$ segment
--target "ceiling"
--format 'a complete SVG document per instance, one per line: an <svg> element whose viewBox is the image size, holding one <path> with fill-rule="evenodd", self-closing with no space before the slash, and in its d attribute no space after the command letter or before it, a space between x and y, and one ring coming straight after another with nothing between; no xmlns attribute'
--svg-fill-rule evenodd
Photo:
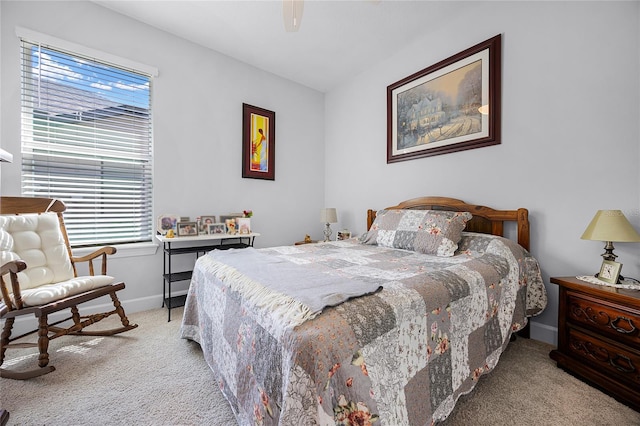
<svg viewBox="0 0 640 426"><path fill-rule="evenodd" d="M420 34L425 34L446 21L446 16L464 3L452 1L351 0L347 1L305 0L299 32L286 32L283 21L283 5L281 0L242 1L238 0L181 1L93 0L97 4L152 26L264 70L323 92L327 92L344 81L357 75L374 64L389 57Z"/></svg>

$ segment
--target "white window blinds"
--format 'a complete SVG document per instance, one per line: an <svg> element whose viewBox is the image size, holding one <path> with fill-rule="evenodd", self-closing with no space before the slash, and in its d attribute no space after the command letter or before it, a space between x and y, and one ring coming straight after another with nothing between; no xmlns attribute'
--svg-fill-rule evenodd
<svg viewBox="0 0 640 426"><path fill-rule="evenodd" d="M151 241L153 234L152 192L152 169L151 76L140 72L22 39L22 193L26 196L59 198L66 203L65 222L71 244L75 247L108 244L117 244Z"/></svg>

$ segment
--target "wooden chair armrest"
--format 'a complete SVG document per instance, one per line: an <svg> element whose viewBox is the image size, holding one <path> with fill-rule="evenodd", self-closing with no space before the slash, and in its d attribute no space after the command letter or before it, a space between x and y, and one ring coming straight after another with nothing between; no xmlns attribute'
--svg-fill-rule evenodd
<svg viewBox="0 0 640 426"><path fill-rule="evenodd" d="M74 256L70 259L74 262L84 262L92 260L104 254L109 255L116 253L116 247L106 246L102 247L95 251L86 255L80 257Z"/></svg>
<svg viewBox="0 0 640 426"><path fill-rule="evenodd" d="M75 275L77 276L77 273L75 264L81 262L88 262L89 266L89 273L92 277L94 274L93 260L97 258L101 258L101 274L106 276L107 272L107 255L111 255L116 253L116 248L111 246L105 246L89 254L80 257L72 256L71 261L73 265Z"/></svg>
<svg viewBox="0 0 640 426"><path fill-rule="evenodd" d="M21 260L15 260L6 263L0 266L0 290L4 304L11 310L12 304L12 299L8 291L8 289L3 277L7 274L9 274L10 278L13 296L13 303L17 309L22 309L22 301L20 288L17 274L27 268L27 266L25 262Z"/></svg>

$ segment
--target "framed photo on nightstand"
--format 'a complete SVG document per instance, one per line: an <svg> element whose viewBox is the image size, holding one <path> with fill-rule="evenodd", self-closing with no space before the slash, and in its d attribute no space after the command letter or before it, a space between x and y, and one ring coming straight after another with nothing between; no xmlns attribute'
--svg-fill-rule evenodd
<svg viewBox="0 0 640 426"><path fill-rule="evenodd" d="M351 238L351 233L349 230L345 229L342 230L337 232L336 239L336 241L346 240Z"/></svg>
<svg viewBox="0 0 640 426"><path fill-rule="evenodd" d="M611 284L616 284L620 275L622 264L614 261L604 260L601 267L598 277L599 280L604 281Z"/></svg>

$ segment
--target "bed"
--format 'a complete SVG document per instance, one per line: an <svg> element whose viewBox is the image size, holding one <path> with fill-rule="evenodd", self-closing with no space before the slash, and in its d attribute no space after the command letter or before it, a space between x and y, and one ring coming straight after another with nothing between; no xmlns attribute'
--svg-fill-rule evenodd
<svg viewBox="0 0 640 426"><path fill-rule="evenodd" d="M494 368L513 333L525 328L529 317L539 314L548 303L538 263L529 253L529 225L527 209L498 210L444 197L419 197L379 211L367 211L367 232L358 238L324 243L210 252L197 260L187 297L180 336L198 342L223 394L228 399L239 425L432 425L447 418L461 395L471 392L480 377ZM513 230L515 242L503 236L505 228Z"/></svg>

